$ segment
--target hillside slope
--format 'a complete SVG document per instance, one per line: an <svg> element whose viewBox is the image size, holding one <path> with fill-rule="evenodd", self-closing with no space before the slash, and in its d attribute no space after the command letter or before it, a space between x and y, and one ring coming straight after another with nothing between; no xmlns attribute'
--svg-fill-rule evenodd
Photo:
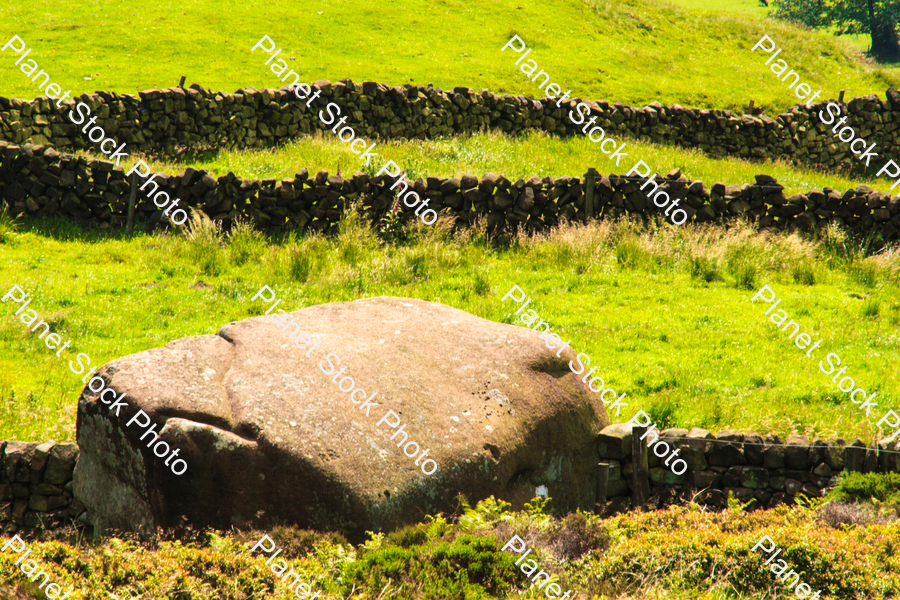
<svg viewBox="0 0 900 600"><path fill-rule="evenodd" d="M264 34L274 38L287 62L307 80L349 78L450 87L461 85L534 96L538 87L518 71L512 51L499 52L514 33L524 38L533 49L531 57L572 95L642 105L655 101L726 109L743 106L751 99L770 109L785 109L795 99L749 50L762 35L769 34L783 47L782 56L827 98L846 88L851 95L881 93L893 82L887 71L874 71L828 34L809 31L752 16L702 11L650 0L553 0L542 4L507 0L406 0L275 4L259 0L154 0L144 3L129 0L102 5L79 3L62 12L55 4L13 3L0 7L0 16L9 35L18 34L33 50L30 55L58 84L75 95L100 89L127 92L176 85L181 75L208 88L230 91L242 86L272 87L276 78L264 63L269 56L249 50ZM14 64L16 58L8 48L0 57L2 94L31 99L40 92Z"/></svg>

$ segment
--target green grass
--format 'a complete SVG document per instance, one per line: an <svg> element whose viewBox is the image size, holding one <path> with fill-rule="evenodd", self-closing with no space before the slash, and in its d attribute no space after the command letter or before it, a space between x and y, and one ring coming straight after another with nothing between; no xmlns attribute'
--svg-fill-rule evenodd
<svg viewBox="0 0 900 600"><path fill-rule="evenodd" d="M751 54L750 47L767 33L783 48L782 57L816 89L823 88L823 98L836 97L841 87L857 95L883 92L898 76L861 62L853 51L824 32L808 32L791 25L763 20L755 9L740 13L699 11L654 0L555 0L535 4L513 0L391 0L327 1L317 4L274 3L263 0L127 0L115 3L79 2L63 11L48 3L10 3L0 7L6 35L18 34L34 49L30 57L72 96L101 89L123 93L176 85L181 75L210 89L232 91L245 86L278 87L277 79L264 64L267 55L249 50L265 34L273 38L292 68L308 80L346 78L453 88L460 85L539 97L539 89L518 70L511 50L499 50L516 33L534 49L530 56L573 96L643 105L655 101L710 108L741 107L751 99L774 112L795 103L796 99L766 68L758 52ZM39 91L15 66L9 49L0 56L2 94L32 99Z"/></svg>
<svg viewBox="0 0 900 600"><path fill-rule="evenodd" d="M453 177L468 173L479 176L488 172L502 174L514 181L520 178L569 175L582 176L591 165L604 174L625 174L640 159L662 175L677 167L690 179L704 181L708 187L718 181L728 184L752 183L756 174L764 173L776 177L788 194L803 193L828 186L841 192L865 182L880 191L889 191L892 181L881 178L855 178L792 165L782 160L755 162L734 158L711 159L696 149L682 148L628 139L626 147L626 156L618 169L584 136L563 139L533 131L521 136L512 137L496 132L482 133L435 140L383 141L376 147L384 158L393 160L412 178L434 176ZM345 177L366 167L347 146L330 133L299 139L273 150L223 150L183 160L145 160L156 170L172 174L181 173L187 166L211 171L216 177L231 171L245 178L292 178L300 168L306 167L312 172L323 169L334 175L339 165ZM139 157L131 156L121 164L127 170ZM380 161L368 170L373 174L382 167ZM103 160L102 154L89 155Z"/></svg>
<svg viewBox="0 0 900 600"><path fill-rule="evenodd" d="M768 17L773 8L760 5L757 0L667 0L673 4L683 8L693 9L707 14L711 13L749 17L762 20ZM843 47L845 53L856 58L870 67L876 73L888 80L896 80L900 75L900 62L878 63L865 56L871 45L871 36L863 34L846 34L832 38L836 44ZM858 90L851 86L847 90L847 97L860 94ZM800 29L800 35L809 36L809 31ZM833 34L833 28L821 32L827 35Z"/></svg>
<svg viewBox="0 0 900 600"><path fill-rule="evenodd" d="M772 9L771 7L761 6L759 0L669 0L670 3L678 6L702 11L738 15L749 17L754 17L765 18Z"/></svg>
<svg viewBox="0 0 900 600"><path fill-rule="evenodd" d="M875 422L886 409L900 406L897 319L898 258L891 254L861 259L850 241L834 231L815 244L790 235L761 236L746 228L650 228L604 222L585 227L562 228L547 239L521 239L507 249L491 248L480 229L450 238L439 228L413 231L406 245L383 246L369 229L351 219L338 237L268 240L246 229L227 238L208 225L189 239L182 236L140 235L125 241L119 233L83 232L70 225L11 234L0 250L0 276L6 290L16 283L34 297L31 307L73 345L58 358L19 321L10 302L1 306L0 337L0 439L73 440L77 397L84 384L66 365L76 352L86 352L97 365L186 336L215 333L222 324L260 314L265 308L249 299L265 284L275 287L288 309L381 295L418 298L444 303L497 322L515 323L513 305L500 299L515 283L527 292L537 312L576 349L600 361L602 374L618 392L627 392L628 408L612 421L625 421L639 408L665 416L671 426L754 429L763 432L872 438ZM749 299L762 284L769 284L783 300L780 306L822 345L815 359L805 357L763 314L765 307ZM866 390L878 392L879 407L869 420L819 370L817 363L828 352L837 352L853 377Z"/></svg>

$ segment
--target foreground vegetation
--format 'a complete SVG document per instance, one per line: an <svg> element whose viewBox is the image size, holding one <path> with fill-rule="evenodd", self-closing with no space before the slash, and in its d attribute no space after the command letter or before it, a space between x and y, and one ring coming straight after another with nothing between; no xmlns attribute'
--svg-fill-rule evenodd
<svg viewBox="0 0 900 600"><path fill-rule="evenodd" d="M796 97L777 82L751 47L765 33L777 40L788 63L825 98L836 97L842 88L854 95L883 94L888 86L900 81L897 70L867 64L854 49L830 35L763 18L755 0L740 0L751 10L729 11L732 0L722 9L699 10L698 1L679 0L687 7L656 0L570 0L548 3L524 3L517 0L482 0L475 4L462 0L397 0L386 5L378 0L311 4L279 3L266 0L153 0L106 4L80 2L63 11L51 3L4 3L0 8L7 39L16 33L34 49L31 56L73 97L98 90L126 93L177 85L181 75L212 90L234 91L245 86L276 87L276 78L264 63L268 56L249 50L265 34L283 48L282 55L304 80L331 79L373 80L397 85L411 83L449 88L462 85L536 97L540 91L514 65L516 59L499 49L516 33L526 40L537 63L574 96L643 105L655 101L707 108L740 108L751 99L774 115L796 102ZM39 91L8 58L8 49L0 63L1 95L31 99ZM303 35L297 35L298 17L304 22Z"/></svg>
<svg viewBox="0 0 900 600"><path fill-rule="evenodd" d="M215 333L223 324L263 313L263 305L250 299L265 284L277 290L286 309L381 295L412 297L447 304L493 321L515 323L514 306L500 299L516 283L528 293L535 310L580 351L602 358L601 373L626 395L627 410L611 419L622 423L639 408L651 413L659 426L752 429L756 431L873 439L875 421L886 409L899 407L898 346L900 259L893 250L866 257L865 241L851 240L838 230L828 230L812 241L795 234L757 234L749 226L676 228L665 224L642 225L627 221L563 226L544 237L520 237L506 247L494 247L481 227L450 234L446 223L407 231L408 239L386 242L352 213L335 237L289 235L270 238L243 226L225 236L207 221L198 221L191 233L138 235L129 240L119 231L85 231L65 222L20 224L21 231L0 234L0 276L5 290L16 284L26 290L34 308L71 347L59 359L13 315L17 307L5 302L0 328L0 439L73 440L77 398L84 384L66 365L79 352L86 352L97 365L186 336ZM816 359L804 357L764 315L765 307L749 300L764 283L773 287L788 314L822 344ZM876 394L880 410L869 419L818 369L817 362L834 351L861 387Z"/></svg>
<svg viewBox="0 0 900 600"><path fill-rule="evenodd" d="M782 549L781 555L822 598L871 600L894 597L900 592L900 561L894 548L900 527L892 510L875 515L846 504L816 502L811 505L745 513L735 501L722 513L711 513L697 505L603 519L579 512L561 518L549 515L544 501L536 499L521 512L511 512L506 503L489 498L472 508L461 499L459 514L430 516L420 523L389 534L370 534L370 539L356 548L335 534L322 534L279 527L272 531L182 532L177 536L145 543L126 537L93 543L72 532L44 534L43 541L30 543L34 557L64 588L77 590L70 600L178 598L184 600L242 600L290 597L290 591L265 565L266 555L250 550L265 533L270 535L293 570L325 599L368 600L407 599L426 600L516 598L544 598L514 563L518 556L501 548L516 534L536 550L531 555L561 588L581 600L670 598L680 600L750 600L780 597L784 592L765 565L766 555L750 548L766 534ZM40 595L14 567L15 556L5 552L0 555L0 595L5 598L35 598ZM833 521L836 510L861 517L854 523Z"/></svg>

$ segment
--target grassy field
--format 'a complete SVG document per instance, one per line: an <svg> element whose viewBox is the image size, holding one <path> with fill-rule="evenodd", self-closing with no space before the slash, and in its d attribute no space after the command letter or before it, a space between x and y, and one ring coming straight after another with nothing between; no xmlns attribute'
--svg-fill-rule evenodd
<svg viewBox="0 0 900 600"><path fill-rule="evenodd" d="M265 34L275 39L292 68L308 80L345 78L425 85L484 87L498 93L537 95L539 90L518 71L510 50L500 53L500 48L517 33L534 49L530 56L573 96L643 105L655 101L720 109L744 106L751 99L771 112L791 105L797 99L776 80L749 48L766 33L778 42L785 60L828 99L847 88L849 96L883 92L900 80L896 70L863 63L854 50L825 32L811 32L783 23L765 20L750 0L746 9L697 11L698 6L720 7L719 3L684 0L686 7L653 0L557 0L527 4L516 0L483 0L475 4L460 0L377 0L277 3L264 0L125 0L116 3L80 2L63 11L53 3L11 3L0 6L0 16L8 36L19 35L34 50L30 56L65 89L73 89L73 95L100 90L127 92L176 85L181 75L210 89L232 91L244 86L269 87L277 84L261 53L249 50ZM0 55L1 94L31 99L39 93L15 65L9 50ZM737 0L730 0L723 8L738 6Z"/></svg>
<svg viewBox="0 0 900 600"><path fill-rule="evenodd" d="M673 4L683 8L687 8L706 13L729 14L761 19L767 17L773 10L772 6L763 6L759 1L751 0L668 0ZM892 78L900 75L900 62L876 64L864 56L868 51L871 45L871 36L863 34L851 34L835 37L835 42L844 46L849 54L856 54L863 61L889 74ZM825 32L830 33L831 29Z"/></svg>
<svg viewBox="0 0 900 600"><path fill-rule="evenodd" d="M0 276L7 290L16 283L35 299L30 306L72 345L59 359L14 316L15 306L4 303L0 332L0 439L73 439L76 399L84 384L66 365L77 352L86 352L96 365L185 336L214 333L224 324L261 313L250 297L265 284L276 287L287 309L381 295L419 298L447 304L494 321L513 323L513 305L500 299L515 283L528 292L536 311L579 350L602 358L602 374L628 396L629 408L612 421L626 421L638 407L655 416L660 426L739 428L769 432L871 438L883 410L900 405L900 374L896 371L900 317L898 258L890 253L862 259L838 231L813 244L794 236L760 236L745 228L642 228L624 223L561 228L548 238L521 239L508 248L492 248L479 230L452 238L437 228L415 232L406 244L383 245L368 227L352 218L337 237L269 240L248 231L224 240L208 225L192 236L140 236L125 241L120 233L82 232L69 225L6 235L0 254ZM870 420L818 370L817 361L803 356L749 299L765 283L775 289L789 315L822 344L818 358L835 351L863 388L877 393L882 409Z"/></svg>
<svg viewBox="0 0 900 600"><path fill-rule="evenodd" d="M823 172L812 168L792 165L782 160L755 162L734 158L711 159L698 150L627 139L627 157L618 169L584 136L563 139L533 131L522 136L512 137L496 132L483 133L435 140L379 141L380 153L402 167L410 178L434 176L453 177L468 173L480 176L488 172L499 173L514 181L520 178L569 175L582 176L591 165L604 174L627 172L639 158L662 175L674 168L680 168L684 175L694 180L702 180L709 186L718 181L728 184L752 183L756 174L764 173L776 177L788 194L803 193L828 186L841 192L864 183L880 191L889 191L894 182L883 178L862 177ZM365 167L358 156L332 135L301 138L276 149L262 151L222 150L186 159L144 159L156 171L177 175L187 167L206 169L219 176L231 171L245 178L292 178L297 171L306 166L312 172L324 170L334 174L339 166L345 176ZM140 157L131 156L121 164L127 171ZM373 164L369 171L374 175L382 164ZM106 159L105 155L93 154L93 158Z"/></svg>

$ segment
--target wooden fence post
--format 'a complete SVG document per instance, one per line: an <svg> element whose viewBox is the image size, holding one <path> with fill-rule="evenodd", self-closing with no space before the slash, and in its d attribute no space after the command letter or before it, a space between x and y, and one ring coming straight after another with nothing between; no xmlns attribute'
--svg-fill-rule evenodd
<svg viewBox="0 0 900 600"><path fill-rule="evenodd" d="M179 87L183 89L186 78L185 76L181 76L179 84L178 88Z"/></svg>
<svg viewBox="0 0 900 600"><path fill-rule="evenodd" d="M137 174L133 173L130 179L130 188L128 209L127 218L127 237L131 238L133 234L134 217L138 185L137 178Z"/></svg>
<svg viewBox="0 0 900 600"><path fill-rule="evenodd" d="M595 513L599 514L603 505L605 504L607 495L607 488L610 463L599 462L598 465L595 508Z"/></svg>
<svg viewBox="0 0 900 600"><path fill-rule="evenodd" d="M647 446L643 442L642 437L647 432L647 427L632 427L632 433L633 489L634 508L637 509L643 506L649 497L648 462Z"/></svg>
<svg viewBox="0 0 900 600"><path fill-rule="evenodd" d="M595 188L597 177L600 174L593 168L589 168L587 173L585 175L585 211L586 215L585 220L585 224L590 219L594 217L594 203L593 201Z"/></svg>

